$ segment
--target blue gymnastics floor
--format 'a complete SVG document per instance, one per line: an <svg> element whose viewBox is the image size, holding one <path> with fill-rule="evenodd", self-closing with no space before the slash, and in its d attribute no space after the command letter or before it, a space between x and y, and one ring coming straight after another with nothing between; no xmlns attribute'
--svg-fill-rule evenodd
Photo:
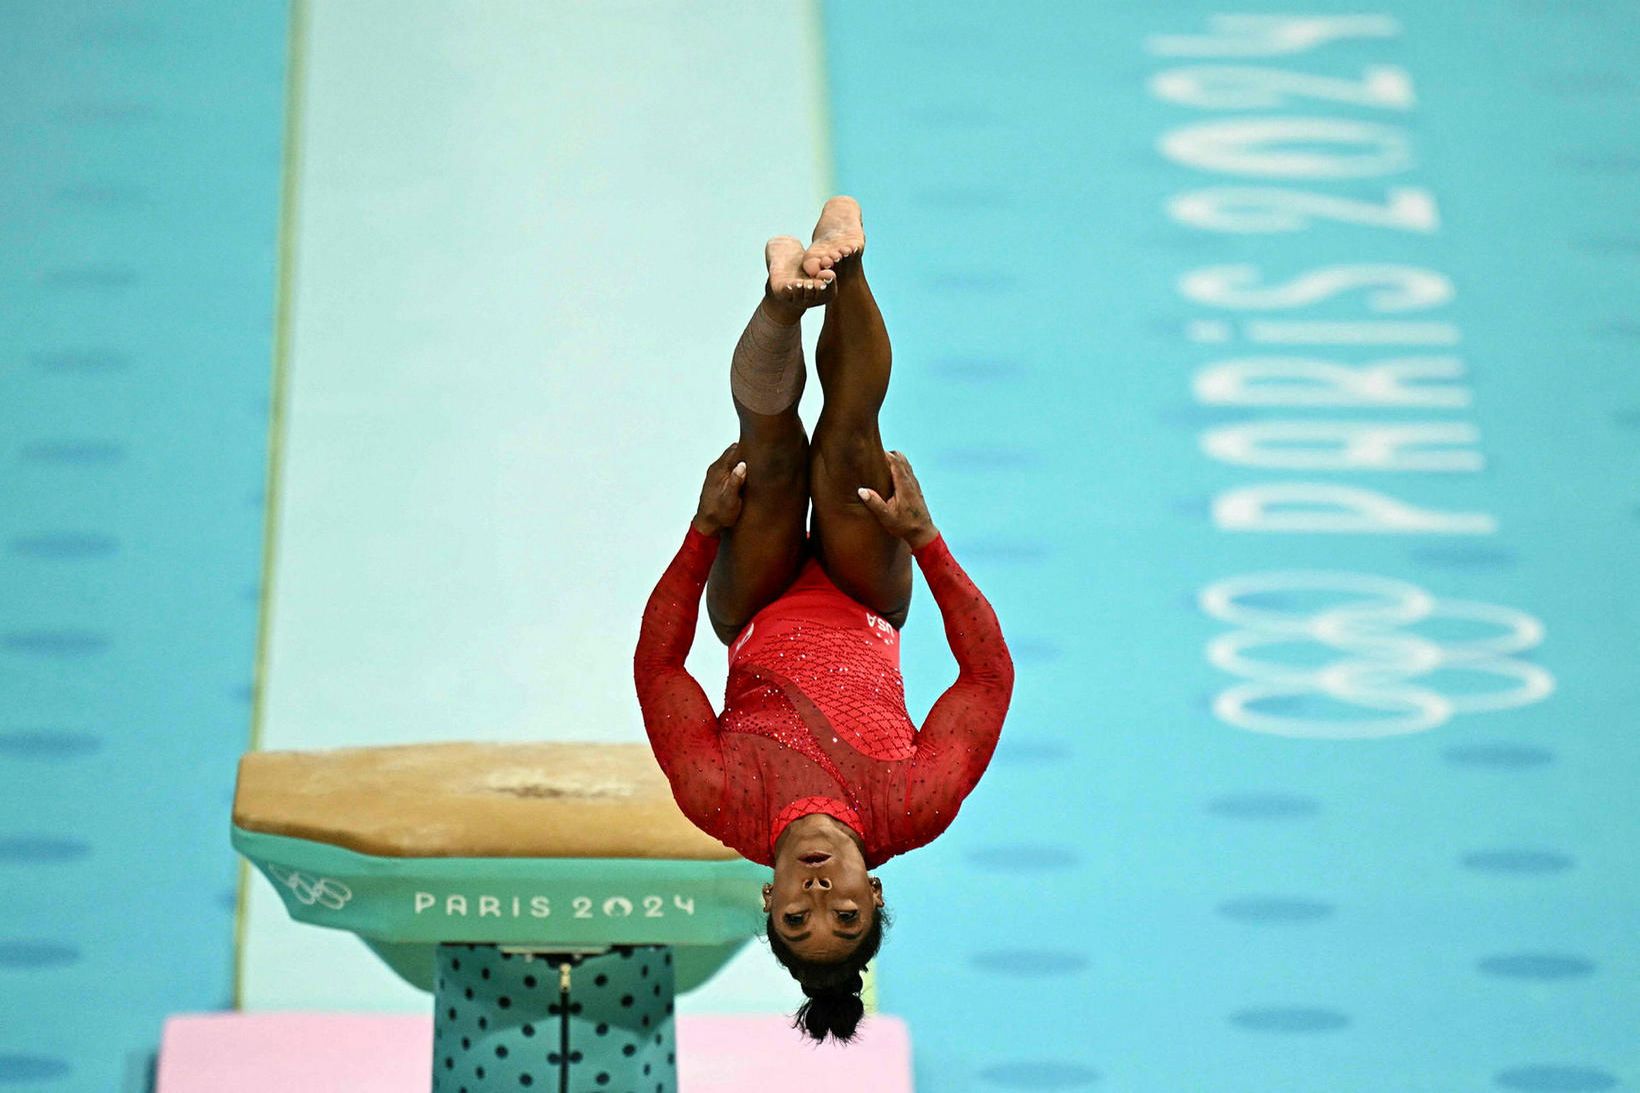
<svg viewBox="0 0 1640 1093"><path fill-rule="evenodd" d="M883 1006L912 1019L920 1088L1186 1090L1595 1090L1634 1081L1640 1050L1635 736L1637 380L1637 12L1621 4L1307 5L1305 12L1380 15L1339 22L1212 22L1222 4L873 5L846 0L826 8L838 185L862 198L871 240L867 260L897 348L885 437L912 455L952 546L996 604L1019 659L1018 694L995 765L948 835L898 868L890 897L904 927L883 955ZM912 703L932 701L942 662L926 599L913 612ZM1411 357L1442 393L1345 385L1340 374ZM1364 429L1423 429L1373 452ZM1290 5L1244 4L1236 12L1290 13Z"/></svg>
<svg viewBox="0 0 1640 1093"><path fill-rule="evenodd" d="M911 1024L919 1090L1118 1090L1136 1093L1622 1090L1640 1081L1640 10L1624 2L872 5L830 0L817 19L834 186L861 199L870 240L866 262L896 344L883 435L911 456L956 555L996 605L1020 669L1010 721L992 768L946 837L882 870L897 922L879 959L879 1001ZM1 8L7 158L0 313L0 1089L145 1093L162 1018L234 1005L234 859L226 841L234 759L251 744L278 282L291 8L21 3ZM921 588L904 638L912 710L920 715L951 677L932 603ZM728 420L719 373L697 384L684 368L652 370ZM608 210L632 204L591 162L570 182ZM723 331L704 331L698 355L720 369L742 315L723 311ZM652 518L655 557L663 562L690 499ZM674 446L633 454L631 475L673 474ZM529 458L576 450L580 434L553 434ZM386 293L360 293L349 315L393 309ZM578 492L545 493L540 528ZM641 110L597 120L643 134ZM642 600L607 604L634 628ZM700 9L725 28L745 13Z"/></svg>
<svg viewBox="0 0 1640 1093"><path fill-rule="evenodd" d="M146 1090L164 1016L231 1006L237 863L225 837L234 762L248 742L260 593L288 13L282 3L240 4L228 20L212 5L183 0L125 5L57 1L0 6L0 144L7 167L0 185L0 649L0 1088L99 1091Z"/></svg>

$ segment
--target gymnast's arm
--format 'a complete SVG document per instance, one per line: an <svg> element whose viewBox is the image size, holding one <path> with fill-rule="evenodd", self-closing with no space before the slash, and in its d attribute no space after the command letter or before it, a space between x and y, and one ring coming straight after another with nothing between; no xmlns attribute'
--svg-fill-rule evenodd
<svg viewBox="0 0 1640 1093"><path fill-rule="evenodd" d="M713 834L726 786L725 763L716 715L702 687L683 667L695 634L701 597L720 542L717 535L703 532L697 521L652 593L645 608L634 660L634 678L645 727L655 757L666 775L680 809L698 826Z"/></svg>
<svg viewBox="0 0 1640 1093"><path fill-rule="evenodd" d="M926 578L944 620L948 641L959 666L958 680L935 702L919 733L909 777L907 803L923 842L933 837L948 823L963 798L978 782L996 746L1012 692L1015 671L993 609L952 556L930 516L917 479L904 455L894 450L886 455L894 486L894 496L886 501L868 487L859 489L862 500L884 529L907 542Z"/></svg>
<svg viewBox="0 0 1640 1093"><path fill-rule="evenodd" d="M1010 701L1015 671L994 610L952 556L942 536L937 537L914 550L914 555L928 582L943 619L948 641L958 665L958 678L933 705L920 731L911 769L908 802L915 815L920 804L941 814L925 817L942 831L967 793L977 784L995 750Z"/></svg>

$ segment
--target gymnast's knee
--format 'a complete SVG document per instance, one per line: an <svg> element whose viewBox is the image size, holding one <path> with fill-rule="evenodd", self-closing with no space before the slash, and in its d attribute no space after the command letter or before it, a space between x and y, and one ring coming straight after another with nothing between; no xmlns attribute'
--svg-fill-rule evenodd
<svg viewBox="0 0 1640 1093"><path fill-rule="evenodd" d="M744 627L744 622L737 624L731 624L720 621L708 605L707 614L708 620L716 636L726 646L732 645L736 638Z"/></svg>

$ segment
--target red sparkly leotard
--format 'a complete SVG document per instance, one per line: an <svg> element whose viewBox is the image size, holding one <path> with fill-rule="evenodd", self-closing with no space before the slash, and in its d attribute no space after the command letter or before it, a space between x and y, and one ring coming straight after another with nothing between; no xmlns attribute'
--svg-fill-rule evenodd
<svg viewBox="0 0 1640 1093"><path fill-rule="evenodd" d="M1012 691L1013 667L994 612L939 538L913 552L940 610L959 671L957 681L935 702L919 732L908 715L899 665L899 635L891 625L837 589L812 557L789 589L755 616L730 647L724 713L717 717L704 691L683 667L696 630L699 602L720 541L692 528L647 603L634 662L636 685L649 740L682 811L698 826L753 861L772 865L775 840L799 816L824 812L851 826L862 838L868 867L927 843L947 827L985 770L996 745Z"/></svg>

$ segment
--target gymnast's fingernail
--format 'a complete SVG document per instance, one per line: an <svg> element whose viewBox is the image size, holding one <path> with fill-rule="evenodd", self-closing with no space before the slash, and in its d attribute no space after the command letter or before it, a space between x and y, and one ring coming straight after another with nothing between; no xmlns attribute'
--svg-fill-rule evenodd
<svg viewBox="0 0 1640 1093"><path fill-rule="evenodd" d="M870 491L866 488L862 487L857 489L857 493L863 500L868 498L870 495Z"/></svg>
<svg viewBox="0 0 1640 1093"><path fill-rule="evenodd" d="M733 473L740 475L744 475L746 472L746 463L741 460L733 469Z"/></svg>

